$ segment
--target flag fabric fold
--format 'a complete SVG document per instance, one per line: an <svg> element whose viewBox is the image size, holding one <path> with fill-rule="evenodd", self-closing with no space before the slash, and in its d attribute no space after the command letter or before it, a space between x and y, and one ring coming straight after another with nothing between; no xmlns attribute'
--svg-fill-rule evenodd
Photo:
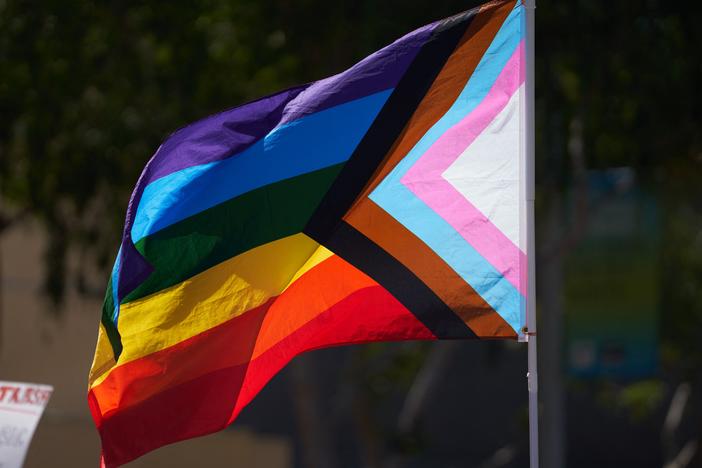
<svg viewBox="0 0 702 468"><path fill-rule="evenodd" d="M88 402L102 441L104 466L119 466L164 445L225 428L280 369L299 353L323 347L378 341L490 338L519 339L525 324L525 246L520 244L523 220L520 168L524 161L520 141L524 71L524 7L521 2L498 0L416 30L336 76L281 92L204 119L174 132L159 148L145 168L129 201L123 238L106 293L95 356L89 379Z"/></svg>

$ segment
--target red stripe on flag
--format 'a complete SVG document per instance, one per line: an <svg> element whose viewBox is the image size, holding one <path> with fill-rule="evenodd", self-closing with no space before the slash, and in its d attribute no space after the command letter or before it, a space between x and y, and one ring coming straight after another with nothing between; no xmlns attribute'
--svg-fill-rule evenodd
<svg viewBox="0 0 702 468"><path fill-rule="evenodd" d="M163 445L217 431L229 424L271 378L296 355L317 348L381 340L435 339L433 335L403 306L381 286L373 286L355 292L323 312L250 362L217 370L173 387L125 409L119 409L103 417L99 428L103 444L103 452L107 467L118 466ZM207 339L191 343L191 350L203 359L209 348ZM214 360L221 358L213 355Z"/></svg>

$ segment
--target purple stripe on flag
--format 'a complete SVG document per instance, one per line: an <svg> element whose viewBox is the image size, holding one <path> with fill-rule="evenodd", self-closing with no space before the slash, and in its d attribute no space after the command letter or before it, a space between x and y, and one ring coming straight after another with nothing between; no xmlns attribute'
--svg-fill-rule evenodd
<svg viewBox="0 0 702 468"><path fill-rule="evenodd" d="M282 118L287 104L301 93L308 85L301 85L205 118L189 125L173 133L163 142L143 171L148 177L142 182L147 184L159 178L185 168L227 158L248 148L278 125Z"/></svg>
<svg viewBox="0 0 702 468"><path fill-rule="evenodd" d="M395 87L421 48L429 39L438 22L416 30L364 59L349 69L331 77L284 91L206 118L178 130L165 141L147 164L139 179L129 202L122 242L121 268L117 288L118 302L148 277L153 269L135 248L131 238L131 232L137 208L145 187L154 180L182 169L214 161L221 160L239 153L253 144L278 126L319 111L387 89Z"/></svg>
<svg viewBox="0 0 702 468"><path fill-rule="evenodd" d="M435 25L429 25L411 33L381 50L374 53L342 73L308 84L292 88L275 94L205 118L175 132L163 143L145 169L149 174L145 184L181 169L226 158L242 151L277 127L310 114L384 90L395 87L423 44L427 41Z"/></svg>

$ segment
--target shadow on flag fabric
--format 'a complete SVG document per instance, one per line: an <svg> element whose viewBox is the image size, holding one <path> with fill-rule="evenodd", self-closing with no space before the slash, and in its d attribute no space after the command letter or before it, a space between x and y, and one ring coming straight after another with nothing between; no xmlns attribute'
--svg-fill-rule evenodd
<svg viewBox="0 0 702 468"><path fill-rule="evenodd" d="M89 378L89 405L102 441L103 463L108 467L121 465L166 444L218 431L228 426L271 378L296 355L316 348L376 341L490 338L520 339L525 322L526 267L520 174L524 65L524 6L512 0L496 1L418 29L335 76L287 90L203 119L175 132L163 142L142 173L129 203L122 242L106 293L95 356Z"/></svg>

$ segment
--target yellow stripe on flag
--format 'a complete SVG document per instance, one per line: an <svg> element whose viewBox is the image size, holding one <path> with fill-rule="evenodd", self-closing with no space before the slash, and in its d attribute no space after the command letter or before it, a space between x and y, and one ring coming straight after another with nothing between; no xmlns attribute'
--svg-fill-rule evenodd
<svg viewBox="0 0 702 468"><path fill-rule="evenodd" d="M149 296L121 305L118 326L122 340L123 350L116 364L121 365L178 343L205 331L264 303L270 298L281 293L301 269L306 267L312 257L317 256L319 244L304 234L300 233L259 246L221 263L187 280ZM103 365L93 369L91 387L100 383L108 373ZM101 356L99 363L105 361Z"/></svg>
<svg viewBox="0 0 702 468"><path fill-rule="evenodd" d="M288 283L284 289L286 289L294 282L304 274L334 254L324 246L319 245L312 255L302 267L297 271L293 277Z"/></svg>

